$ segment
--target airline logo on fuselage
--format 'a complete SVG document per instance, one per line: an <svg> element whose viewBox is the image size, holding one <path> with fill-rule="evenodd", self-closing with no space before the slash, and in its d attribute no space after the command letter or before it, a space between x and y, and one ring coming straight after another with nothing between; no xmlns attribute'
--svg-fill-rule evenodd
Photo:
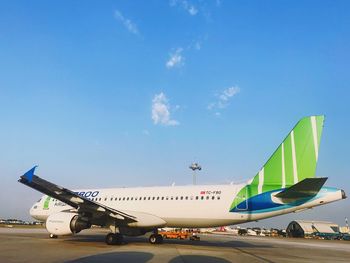
<svg viewBox="0 0 350 263"><path fill-rule="evenodd" d="M84 191L80 192L75 192L75 194L76 194L83 197L87 198L91 198L96 197L99 195L99 191Z"/></svg>

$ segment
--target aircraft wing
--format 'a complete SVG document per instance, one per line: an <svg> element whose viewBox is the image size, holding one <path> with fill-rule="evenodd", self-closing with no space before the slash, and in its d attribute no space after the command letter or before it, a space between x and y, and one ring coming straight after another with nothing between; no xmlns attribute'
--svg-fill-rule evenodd
<svg viewBox="0 0 350 263"><path fill-rule="evenodd" d="M71 206L76 209L79 213L83 213L92 214L96 217L108 216L119 220L126 221L129 223L136 222L138 221L136 217L130 214L117 210L113 209L109 207L90 200L84 197L77 194L70 190L57 185L43 179L33 174L37 166L35 166L19 178L19 182L28 186L47 195L59 200Z"/></svg>

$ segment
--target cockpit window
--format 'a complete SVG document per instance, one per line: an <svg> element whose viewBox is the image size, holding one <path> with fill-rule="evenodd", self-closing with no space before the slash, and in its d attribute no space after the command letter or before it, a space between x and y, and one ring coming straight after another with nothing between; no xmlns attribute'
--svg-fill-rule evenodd
<svg viewBox="0 0 350 263"><path fill-rule="evenodd" d="M40 199L36 202L40 202L41 201L41 197Z"/></svg>
<svg viewBox="0 0 350 263"><path fill-rule="evenodd" d="M33 209L37 209L37 208L36 204L33 208Z"/></svg>

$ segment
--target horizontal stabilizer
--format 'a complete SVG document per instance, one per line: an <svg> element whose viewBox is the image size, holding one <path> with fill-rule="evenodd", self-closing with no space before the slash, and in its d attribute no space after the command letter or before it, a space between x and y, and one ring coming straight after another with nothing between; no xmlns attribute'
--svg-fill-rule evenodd
<svg viewBox="0 0 350 263"><path fill-rule="evenodd" d="M326 177L322 177L324 178L306 178L298 183L293 185L290 187L275 195L275 197L281 198L284 199L295 199L306 198L311 197L316 195L322 187L328 178Z"/></svg>

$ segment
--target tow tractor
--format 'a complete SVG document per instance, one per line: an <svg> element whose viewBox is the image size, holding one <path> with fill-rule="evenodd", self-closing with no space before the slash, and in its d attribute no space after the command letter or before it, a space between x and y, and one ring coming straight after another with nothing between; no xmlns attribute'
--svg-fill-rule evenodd
<svg viewBox="0 0 350 263"><path fill-rule="evenodd" d="M200 237L195 233L197 232L189 231L184 231L180 229L176 229L171 231L166 231L164 230L158 231L159 234L163 236L164 239L177 239L184 240L186 239L199 241L200 239Z"/></svg>

